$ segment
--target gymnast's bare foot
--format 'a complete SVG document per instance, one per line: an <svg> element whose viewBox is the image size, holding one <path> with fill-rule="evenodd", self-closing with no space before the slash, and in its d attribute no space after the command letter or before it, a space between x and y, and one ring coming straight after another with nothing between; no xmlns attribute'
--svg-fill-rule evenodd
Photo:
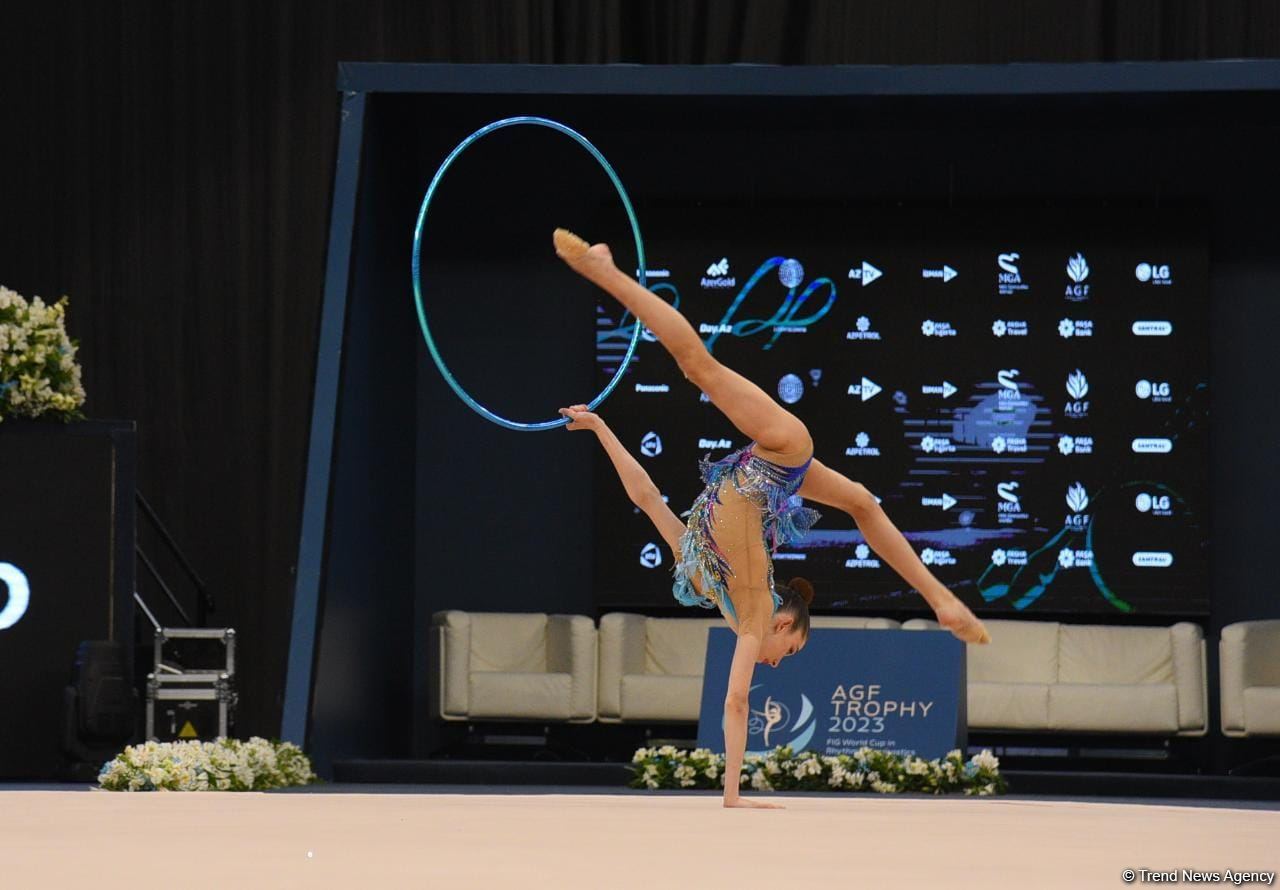
<svg viewBox="0 0 1280 890"><path fill-rule="evenodd" d="M556 252L569 266L590 280L599 283L601 278L616 270L610 250L607 245L601 243L589 246L586 241L566 229L556 228L553 234L553 241Z"/></svg>
<svg viewBox="0 0 1280 890"><path fill-rule="evenodd" d="M986 644L992 640L983 623L958 599L948 592L949 600L941 606L934 609L940 626L948 630L957 638L967 643Z"/></svg>

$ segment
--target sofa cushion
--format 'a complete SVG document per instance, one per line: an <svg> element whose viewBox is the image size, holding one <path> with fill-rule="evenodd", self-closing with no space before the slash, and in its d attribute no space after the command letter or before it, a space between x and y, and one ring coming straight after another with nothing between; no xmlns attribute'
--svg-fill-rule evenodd
<svg viewBox="0 0 1280 890"><path fill-rule="evenodd" d="M1061 625L1059 637L1059 682L1070 684L1175 684L1172 645L1168 628Z"/></svg>
<svg viewBox="0 0 1280 890"><path fill-rule="evenodd" d="M995 683L969 682L967 693L968 724L971 729L1042 729L1048 724L1048 683Z"/></svg>
<svg viewBox="0 0 1280 890"><path fill-rule="evenodd" d="M967 678L969 683L1007 683L1040 684L1054 683L1058 677L1058 637L1060 625L1056 622L986 619L985 623L991 636L991 642L986 645L967 647Z"/></svg>
<svg viewBox="0 0 1280 890"><path fill-rule="evenodd" d="M1244 690L1243 697L1245 728L1250 734L1280 734L1280 686L1275 687L1249 687Z"/></svg>
<svg viewBox="0 0 1280 890"><path fill-rule="evenodd" d="M490 613L472 612L470 616L471 628L471 647L469 668L472 672L483 671L524 672L533 673L546 671L546 614Z"/></svg>
<svg viewBox="0 0 1280 890"><path fill-rule="evenodd" d="M1058 683L1049 688L1049 718L1047 728L1054 730L1093 731L1178 732L1177 688L1172 683L1164 684L1149 683L1127 684Z"/></svg>
<svg viewBox="0 0 1280 890"><path fill-rule="evenodd" d="M478 671L470 675L468 717L561 719L568 720L573 716L571 706L571 675L566 673L533 673Z"/></svg>
<svg viewBox="0 0 1280 890"><path fill-rule="evenodd" d="M708 628L719 622L714 619L689 619L677 618L669 619L649 618L646 622L645 661L644 673L652 675L701 676L705 668Z"/></svg>
<svg viewBox="0 0 1280 890"><path fill-rule="evenodd" d="M810 619L810 628L827 628L882 629L898 629L901 625L892 619L860 616L833 616L813 615Z"/></svg>
<svg viewBox="0 0 1280 890"><path fill-rule="evenodd" d="M621 687L621 717L626 720L663 720L696 722L699 716L702 686L701 672L696 676L661 676L630 674L623 676Z"/></svg>

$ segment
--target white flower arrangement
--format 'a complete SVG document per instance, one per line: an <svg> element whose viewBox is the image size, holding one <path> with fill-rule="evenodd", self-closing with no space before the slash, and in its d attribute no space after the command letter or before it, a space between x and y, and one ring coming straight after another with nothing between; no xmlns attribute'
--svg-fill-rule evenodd
<svg viewBox="0 0 1280 890"><path fill-rule="evenodd" d="M220 739L214 742L188 741L165 743L149 741L141 745L126 747L120 755L105 764L98 777L100 787L112 791L206 791L210 790L253 791L308 784L316 780L310 761L298 746L254 736L246 742L234 739Z"/></svg>
<svg viewBox="0 0 1280 890"><path fill-rule="evenodd" d="M881 793L913 792L937 794L962 792L967 795L986 796L1005 792L1008 784L999 771L999 760L986 748L966 761L958 748L934 760L863 747L852 755L821 755L810 750L795 754L789 746L782 746L765 755L745 755L739 782L761 791L825 790L870 791ZM658 748L638 748L633 757L631 787L654 789L679 788L715 789L724 787L725 756L703 748L683 752L669 745Z"/></svg>
<svg viewBox="0 0 1280 890"><path fill-rule="evenodd" d="M14 291L0 285L0 418L50 416L64 420L78 419L86 396L81 383L81 369L75 357L79 345L69 338L65 326L67 297L47 306L39 296L29 302Z"/></svg>

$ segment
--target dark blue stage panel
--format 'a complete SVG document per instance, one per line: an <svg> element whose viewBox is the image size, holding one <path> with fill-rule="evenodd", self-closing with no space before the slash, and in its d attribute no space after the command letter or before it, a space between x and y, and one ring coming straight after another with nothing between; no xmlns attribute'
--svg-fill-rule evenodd
<svg viewBox="0 0 1280 890"><path fill-rule="evenodd" d="M94 422L69 424L7 422L0 426L0 696L4 711L0 716L0 778L55 778L59 772L64 687L68 684L78 644L85 640L115 640L132 652L135 434L133 422Z"/></svg>
<svg viewBox="0 0 1280 890"><path fill-rule="evenodd" d="M966 746L965 652L963 644L944 631L812 629L807 646L772 669L756 669L749 699L747 753L764 753L784 744L796 751L812 750L824 755L853 754L863 747L934 759ZM724 752L723 709L736 638L730 629L716 627L709 630L697 746Z"/></svg>

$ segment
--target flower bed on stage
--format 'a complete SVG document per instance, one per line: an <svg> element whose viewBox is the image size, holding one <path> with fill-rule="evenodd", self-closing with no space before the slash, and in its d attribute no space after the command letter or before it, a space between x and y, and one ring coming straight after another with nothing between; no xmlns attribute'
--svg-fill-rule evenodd
<svg viewBox="0 0 1280 890"><path fill-rule="evenodd" d="M853 755L825 756L812 751L794 753L789 746L781 746L766 755L746 755L740 776L740 783L762 791L808 791L959 793L983 796L1006 792L1008 783L999 772L999 760L987 749L966 761L959 750L950 751L945 757L931 760L863 747ZM725 756L706 749L679 750L672 746L638 749L633 757L631 787L655 789L723 789Z"/></svg>
<svg viewBox="0 0 1280 890"><path fill-rule="evenodd" d="M293 744L252 737L246 742L234 739L220 739L215 742L188 741L168 743L150 741L138 746L129 746L113 760L105 764L98 778L102 789L114 791L205 791L209 790L254 791L308 784L317 780L310 762L300 748Z"/></svg>

